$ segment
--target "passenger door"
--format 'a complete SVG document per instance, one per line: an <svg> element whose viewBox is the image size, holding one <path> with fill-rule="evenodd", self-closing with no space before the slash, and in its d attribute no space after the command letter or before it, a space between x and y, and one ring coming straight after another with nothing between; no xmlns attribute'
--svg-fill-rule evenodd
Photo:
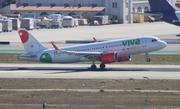
<svg viewBox="0 0 180 109"><path fill-rule="evenodd" d="M142 47L147 47L146 38L142 38Z"/></svg>

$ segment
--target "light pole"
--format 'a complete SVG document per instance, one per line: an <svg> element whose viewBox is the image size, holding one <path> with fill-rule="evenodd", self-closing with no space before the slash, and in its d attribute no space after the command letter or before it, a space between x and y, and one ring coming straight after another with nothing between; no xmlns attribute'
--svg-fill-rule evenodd
<svg viewBox="0 0 180 109"><path fill-rule="evenodd" d="M128 23L131 24L132 24L132 0L128 0Z"/></svg>

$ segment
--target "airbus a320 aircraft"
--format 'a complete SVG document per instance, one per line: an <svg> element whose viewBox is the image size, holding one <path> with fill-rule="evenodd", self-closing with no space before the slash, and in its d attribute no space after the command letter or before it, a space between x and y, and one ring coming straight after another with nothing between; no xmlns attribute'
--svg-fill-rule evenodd
<svg viewBox="0 0 180 109"><path fill-rule="evenodd" d="M139 14L148 16L152 16L153 17L161 20L174 25L180 26L180 9L177 8L171 4L166 0L148 0L151 8L151 11L146 12L142 13L138 12L132 12L135 14Z"/></svg>
<svg viewBox="0 0 180 109"><path fill-rule="evenodd" d="M54 48L46 48L37 40L27 31L24 29L20 29L18 32L23 45L26 53L19 56L17 58L23 60L36 61L48 63L70 63L86 61L92 61L91 69L94 70L96 69L96 65L93 63L96 61L101 61L100 68L100 69L104 69L105 68L105 64L116 62L120 62L127 61L131 60L131 55L136 54L145 53L147 62L151 61L148 57L148 53L154 51L162 49L166 47L167 43L161 40L156 37L150 36L142 36L130 38L121 39L108 41L92 43L79 45L64 47L59 48L53 43L55 42L51 42L53 47Z"/></svg>

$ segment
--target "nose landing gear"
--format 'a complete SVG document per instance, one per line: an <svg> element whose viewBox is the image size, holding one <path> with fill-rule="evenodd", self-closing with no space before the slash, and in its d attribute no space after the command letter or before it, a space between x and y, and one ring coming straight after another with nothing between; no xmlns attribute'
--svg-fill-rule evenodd
<svg viewBox="0 0 180 109"><path fill-rule="evenodd" d="M149 57L148 56L150 55L146 54L145 53L146 59L146 61L149 62L151 61Z"/></svg>

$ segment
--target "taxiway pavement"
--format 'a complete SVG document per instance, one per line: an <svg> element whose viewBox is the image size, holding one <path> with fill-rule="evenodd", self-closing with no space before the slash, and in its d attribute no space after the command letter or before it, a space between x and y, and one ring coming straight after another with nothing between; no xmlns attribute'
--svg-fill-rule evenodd
<svg viewBox="0 0 180 109"><path fill-rule="evenodd" d="M67 40L91 40L93 36L94 37L101 40L107 40L121 38L136 36L147 35L153 35L158 37L161 39L180 39L178 38L180 37L175 35L180 34L180 28L177 26L176 26L162 22L157 22L153 23L145 23L125 24L108 25L102 26L81 26L74 28L53 29L42 29L30 31L29 32L35 36L40 42L49 42L53 40L59 42ZM0 40L3 41L3 40L13 42L21 42L19 37L17 31L13 31L8 33L7 32L3 33L0 33Z"/></svg>
<svg viewBox="0 0 180 109"><path fill-rule="evenodd" d="M76 45L74 44L66 44L64 43L68 40L88 40L93 41L93 37L96 37L97 40L109 40L122 38L129 37L147 35L152 35L158 37L163 40L168 41L166 42L170 43L164 50L169 50L176 51L180 50L180 45L179 47L180 41L180 36L177 35L180 34L180 27L179 27L169 24L162 22L156 22L154 23L147 23L127 24L106 25L104 26L81 26L74 28L53 29L44 29L29 31L32 35L36 37L44 46L48 48L52 48L50 41L55 41L56 45L60 47L71 45ZM0 50L23 50L23 47L19 37L17 31L14 31L10 32L0 33L0 41L9 41L11 45L6 46L0 45Z"/></svg>

